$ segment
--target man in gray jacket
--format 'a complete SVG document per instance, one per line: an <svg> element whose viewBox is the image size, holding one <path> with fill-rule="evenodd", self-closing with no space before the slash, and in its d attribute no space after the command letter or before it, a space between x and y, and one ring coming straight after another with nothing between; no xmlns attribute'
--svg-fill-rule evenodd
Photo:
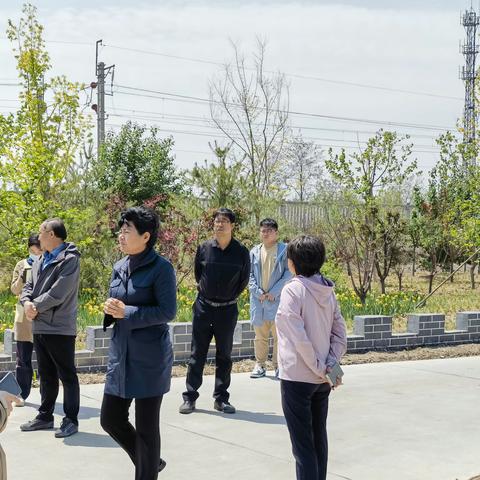
<svg viewBox="0 0 480 480"><path fill-rule="evenodd" d="M54 428L53 414L59 388L59 378L62 382L64 391L64 408L65 416L60 427L55 433L56 438L67 437L78 432L78 415L80 400L79 385L75 364L75 345L80 262L80 254L74 244L65 242L68 234L61 219L49 219L41 224L39 232L40 245L44 253L32 266L32 279L24 286L20 299L24 307L26 317L33 321L33 339L37 358L40 381L41 403L36 418L20 426L22 431L34 431Z"/></svg>

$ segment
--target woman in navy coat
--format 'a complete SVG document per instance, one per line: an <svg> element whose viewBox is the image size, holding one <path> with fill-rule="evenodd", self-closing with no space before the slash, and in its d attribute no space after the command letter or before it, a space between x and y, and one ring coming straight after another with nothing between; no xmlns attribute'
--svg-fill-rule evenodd
<svg viewBox="0 0 480 480"><path fill-rule="evenodd" d="M110 325L114 325L110 346L105 387L101 413L101 426L128 454L135 466L135 480L155 480L166 464L160 457L160 440L159 419L161 402L164 394L169 391L173 358L173 353L169 335L168 322L174 319L176 312L176 283L174 269L168 261L155 252L154 247L158 236L159 220L155 212L144 207L134 207L126 210L120 215L118 240L121 251L127 255L114 265L108 298L105 303L104 329ZM129 407L135 398L135 428L129 421Z"/></svg>

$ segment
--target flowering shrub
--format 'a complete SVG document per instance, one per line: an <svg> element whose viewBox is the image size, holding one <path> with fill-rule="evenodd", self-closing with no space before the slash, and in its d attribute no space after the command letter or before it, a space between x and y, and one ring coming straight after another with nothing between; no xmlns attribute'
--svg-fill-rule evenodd
<svg viewBox="0 0 480 480"><path fill-rule="evenodd" d="M417 292L411 291L403 291L385 294L372 293L368 294L364 306L360 301L355 293L352 289L338 289L336 295L342 313L348 325L352 324L354 315L388 315L395 316L402 315L413 312L417 303L421 299L421 295Z"/></svg>

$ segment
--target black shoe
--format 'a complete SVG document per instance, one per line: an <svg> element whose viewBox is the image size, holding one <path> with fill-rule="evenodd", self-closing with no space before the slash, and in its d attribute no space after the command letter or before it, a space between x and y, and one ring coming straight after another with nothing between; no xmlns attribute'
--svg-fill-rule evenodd
<svg viewBox="0 0 480 480"><path fill-rule="evenodd" d="M224 402L216 400L215 399L214 405L214 409L224 413L231 414L237 413L235 407L228 402Z"/></svg>
<svg viewBox="0 0 480 480"><path fill-rule="evenodd" d="M162 459L160 459L159 469L158 472L161 472L166 466L166 462Z"/></svg>
<svg viewBox="0 0 480 480"><path fill-rule="evenodd" d="M179 413L184 414L188 414L192 413L195 409L195 401L186 400L179 408Z"/></svg>
<svg viewBox="0 0 480 480"><path fill-rule="evenodd" d="M72 420L68 418L64 418L62 421L60 428L56 430L55 435L56 438L65 438L70 436L78 432L78 425L75 424Z"/></svg>
<svg viewBox="0 0 480 480"><path fill-rule="evenodd" d="M45 421L40 419L35 418L35 419L21 425L20 426L21 431L29 431L46 430L51 429L55 426L53 420L49 421Z"/></svg>

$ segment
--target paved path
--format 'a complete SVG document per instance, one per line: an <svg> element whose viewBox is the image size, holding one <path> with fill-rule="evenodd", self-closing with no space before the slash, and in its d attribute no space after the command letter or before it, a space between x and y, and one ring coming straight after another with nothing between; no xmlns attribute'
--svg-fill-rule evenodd
<svg viewBox="0 0 480 480"><path fill-rule="evenodd" d="M329 420L330 453L329 480L465 480L480 472L480 357L346 366L346 384L331 396ZM199 410L190 415L177 414L185 379L173 379L171 392L165 397L161 417L163 443L162 454L169 464L159 477L166 480L200 480L224 478L228 480L291 480L295 478L289 440L280 405L279 383L271 378L252 380L245 374L235 374L232 379L231 400L238 410L236 415L223 415L213 411L211 394L214 377L206 377L197 405ZM32 391L30 406L15 410L5 431L0 438L8 459L9 480L133 480L133 468L126 456L99 427L99 414L103 385L81 386L81 433L64 440L55 439L51 431L25 433L19 431L19 424L34 417L39 398L38 390ZM60 423L61 407L55 422Z"/></svg>

